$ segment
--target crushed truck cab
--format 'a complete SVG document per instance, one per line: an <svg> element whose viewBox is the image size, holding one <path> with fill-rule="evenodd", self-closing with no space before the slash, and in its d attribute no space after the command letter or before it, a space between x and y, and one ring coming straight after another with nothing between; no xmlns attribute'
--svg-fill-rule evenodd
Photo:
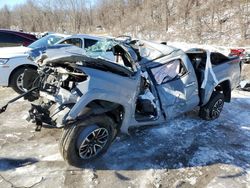
<svg viewBox="0 0 250 188"><path fill-rule="evenodd" d="M75 47L67 47L55 50L51 49L46 51L42 56L36 59L39 66L38 72L24 72L24 87L28 90L35 87L40 90L31 96L32 108L29 112L32 120L37 124L41 126L45 124L64 129L60 144L60 149L64 158L69 164L77 166L96 158L106 151L119 132L128 133L129 128L164 123L181 114L199 107L200 111L199 115L202 119L211 120L218 118L225 102L230 102L232 90L238 85L240 78L240 60L236 57L231 59L217 52L201 49L191 49L185 52L174 47L142 40L118 40L110 39L99 42L85 51ZM107 59L105 54L112 52L114 61ZM31 74L34 78L31 83Z"/></svg>

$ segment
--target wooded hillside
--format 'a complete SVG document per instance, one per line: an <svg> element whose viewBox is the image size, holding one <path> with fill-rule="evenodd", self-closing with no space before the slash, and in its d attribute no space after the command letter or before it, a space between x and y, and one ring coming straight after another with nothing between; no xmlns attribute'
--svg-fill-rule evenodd
<svg viewBox="0 0 250 188"><path fill-rule="evenodd" d="M56 0L30 0L25 4L10 8L6 6L0 10L0 28L11 28L22 29L25 31L38 32L49 31L73 33L106 33L112 35L117 35L126 34L138 37L157 40L165 40L201 43L211 43L219 45L250 45L250 0L154 0Z"/></svg>

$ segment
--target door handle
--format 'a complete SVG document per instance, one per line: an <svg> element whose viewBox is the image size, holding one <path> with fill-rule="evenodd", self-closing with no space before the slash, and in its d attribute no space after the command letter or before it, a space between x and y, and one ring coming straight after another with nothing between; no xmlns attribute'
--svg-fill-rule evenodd
<svg viewBox="0 0 250 188"><path fill-rule="evenodd" d="M192 82L188 84L184 87L190 87L196 84L194 83L196 82Z"/></svg>

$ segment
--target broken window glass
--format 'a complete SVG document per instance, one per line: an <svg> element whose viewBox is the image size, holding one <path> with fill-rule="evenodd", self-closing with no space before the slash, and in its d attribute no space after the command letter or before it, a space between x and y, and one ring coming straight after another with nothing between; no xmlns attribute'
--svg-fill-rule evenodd
<svg viewBox="0 0 250 188"><path fill-rule="evenodd" d="M154 76L155 80L156 80L157 84L163 84L161 83L169 81L173 79L180 73L181 69L181 64L180 60L173 60L175 61L171 61L165 64L155 68L152 68L151 71Z"/></svg>

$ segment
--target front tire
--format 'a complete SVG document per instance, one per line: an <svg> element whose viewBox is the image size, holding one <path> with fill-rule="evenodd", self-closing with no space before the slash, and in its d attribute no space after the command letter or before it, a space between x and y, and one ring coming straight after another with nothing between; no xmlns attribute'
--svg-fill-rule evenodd
<svg viewBox="0 0 250 188"><path fill-rule="evenodd" d="M215 91L212 95L209 101L206 105L201 107L200 110L199 116L203 119L206 120L213 120L218 118L219 117L224 105L224 95L222 93Z"/></svg>
<svg viewBox="0 0 250 188"><path fill-rule="evenodd" d="M105 153L111 144L114 137L114 121L106 115L101 115L99 116L91 116L80 122L65 129L62 135L59 146L60 147L60 151L64 159L71 165L78 167L80 167L86 163L99 157Z"/></svg>
<svg viewBox="0 0 250 188"><path fill-rule="evenodd" d="M23 88L23 77L25 69L29 69L27 68L20 68L16 70L15 71L11 76L10 81L10 85L14 91L15 91L20 94L24 93L25 92Z"/></svg>

